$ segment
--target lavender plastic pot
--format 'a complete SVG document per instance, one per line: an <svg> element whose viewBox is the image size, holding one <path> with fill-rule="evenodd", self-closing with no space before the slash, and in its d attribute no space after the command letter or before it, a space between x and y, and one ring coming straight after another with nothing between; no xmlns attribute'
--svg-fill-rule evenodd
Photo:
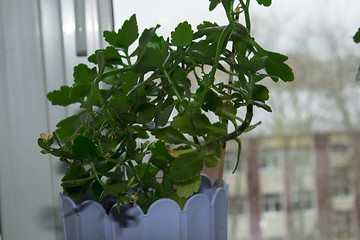
<svg viewBox="0 0 360 240"><path fill-rule="evenodd" d="M145 215L140 207L125 206L121 208L121 213L119 214L115 206L111 208L109 215L101 204L93 200L83 200L79 202L75 202L61 193L60 196L60 205L63 218L65 237L66 240L227 240L227 214L228 186L227 182L223 188L217 188L216 181L213 186L208 176L202 175L202 183L199 192L190 198L182 211L176 202L170 199L160 199L153 203Z"/></svg>

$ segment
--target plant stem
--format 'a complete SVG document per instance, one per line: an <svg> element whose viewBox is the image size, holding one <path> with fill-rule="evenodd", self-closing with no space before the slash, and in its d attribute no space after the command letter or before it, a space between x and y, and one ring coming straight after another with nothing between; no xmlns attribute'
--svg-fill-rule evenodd
<svg viewBox="0 0 360 240"><path fill-rule="evenodd" d="M249 12L250 0L247 0L245 5L243 7L245 17L246 27L247 27L249 34L251 31L251 27L250 14Z"/></svg>
<svg viewBox="0 0 360 240"><path fill-rule="evenodd" d="M101 180L98 174L95 164L91 161L90 163L93 174L98 182L103 188L104 186L104 184Z"/></svg>
<svg viewBox="0 0 360 240"><path fill-rule="evenodd" d="M250 104L248 106L247 104L247 109L246 116L242 124L235 130L229 134L219 137L205 144L199 146L198 149L200 151L206 149L214 148L220 144L222 145L225 142L236 139L236 138L244 132L249 126L251 122L253 115L253 106L254 105Z"/></svg>
<svg viewBox="0 0 360 240"><path fill-rule="evenodd" d="M223 175L225 162L226 146L226 141L222 146L221 156L220 161L219 168L218 181L218 185L217 187L219 188L223 186Z"/></svg>
<svg viewBox="0 0 360 240"><path fill-rule="evenodd" d="M130 67L132 65L130 57L128 53L128 51L125 52L126 56L125 57L127 61L127 63Z"/></svg>
<svg viewBox="0 0 360 240"><path fill-rule="evenodd" d="M234 27L234 23L232 21L229 25L224 28L220 36L219 41L217 44L216 53L214 61L214 65L212 67L210 74L210 82L213 83L214 81L216 71L218 67L221 54L224 46L226 46L226 44L228 41L230 34Z"/></svg>
<svg viewBox="0 0 360 240"><path fill-rule="evenodd" d="M227 141L236 139L239 135L240 135L249 127L251 120L253 116L253 105L249 104L247 107L247 111L246 116L243 122L240 126L240 127L231 133L227 135L222 136L204 145L200 146L200 149L206 149L213 148L219 144L219 143L224 145ZM219 177L218 182L218 187L222 187L223 183L222 184L222 179L224 167L224 160L223 163L220 163ZM224 146L222 150L222 154L221 158L225 158L225 150Z"/></svg>
<svg viewBox="0 0 360 240"><path fill-rule="evenodd" d="M222 187L223 185L223 175L225 162L226 148L226 142L224 142L222 146L222 150L221 154L219 171L218 178L218 188ZM236 14L235 15L234 21L237 22L239 21L239 13L240 9L237 7L235 11ZM233 82L233 76L234 75L230 74L228 80L228 86L231 86ZM235 48L234 44L233 43L231 57L232 62L234 62ZM230 73L233 73L234 71L234 70L230 65ZM230 96L231 92L231 88L228 89L228 93ZM226 127L228 127L228 122L227 120L225 121ZM234 124L235 128L236 126L236 121Z"/></svg>
<svg viewBox="0 0 360 240"><path fill-rule="evenodd" d="M164 73L170 84L171 88L174 92L181 104L182 101L183 103L183 99L182 97L178 91L171 78L165 67L165 65L163 65L163 69Z"/></svg>

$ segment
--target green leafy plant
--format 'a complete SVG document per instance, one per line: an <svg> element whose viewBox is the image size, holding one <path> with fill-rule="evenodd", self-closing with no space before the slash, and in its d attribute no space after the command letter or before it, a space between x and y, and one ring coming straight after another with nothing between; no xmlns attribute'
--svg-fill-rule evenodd
<svg viewBox="0 0 360 240"><path fill-rule="evenodd" d="M266 50L259 45L250 34L251 26L249 11L250 1L240 0L235 7L234 0L210 0L210 11L221 4L225 11L229 24L224 26L205 21L195 29L186 21L179 24L167 39L156 34L159 25L145 30L139 35L136 16L131 16L118 31L105 31L103 35L109 46L105 49L100 49L88 58L91 67L81 63L74 68L74 82L72 86L63 86L59 89L48 93L47 97L53 105L67 106L75 103L80 107L77 113L59 122L55 131L51 134L42 134L38 141L42 153L48 153L57 157L69 166L68 171L62 179L62 188L71 198L78 198L90 190L94 198L99 201L109 196L113 197L118 205L130 203L138 204L145 210L156 200L162 198L172 198L182 206L189 197L198 191L201 181L200 174L204 166L209 167L217 167L219 163L223 166L223 150L227 141L234 140L238 142L240 156L241 146L240 135L255 128L259 123L251 124L254 106L268 111L272 110L266 103L269 97L269 91L261 82L265 79L292 81L294 77L292 70L285 62L288 58L284 55ZM271 5L271 0L257 0L259 4L267 6ZM245 26L236 21L240 16L244 16ZM216 77L217 72L225 73L225 79ZM244 109L243 117L239 115L240 109ZM219 174L222 180L222 169Z"/></svg>

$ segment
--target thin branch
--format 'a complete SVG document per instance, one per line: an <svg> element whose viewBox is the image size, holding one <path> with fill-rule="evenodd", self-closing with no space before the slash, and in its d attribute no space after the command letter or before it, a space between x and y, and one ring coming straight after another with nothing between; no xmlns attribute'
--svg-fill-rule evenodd
<svg viewBox="0 0 360 240"><path fill-rule="evenodd" d="M218 188L222 187L223 183L223 177L225 161L226 147L226 143L225 141L222 145L222 148L220 162L218 178ZM233 74L234 70L230 65L230 72L228 80L228 86L231 86L233 82L233 77L232 72ZM239 13L240 9L238 6L235 11L236 14L235 15L234 22L238 23L239 21ZM234 62L235 48L234 43L232 47L231 58L232 62ZM226 128L228 127L228 122L229 121L225 120ZM228 89L228 93L230 96L231 92L231 88ZM236 120L234 124L234 125L236 129Z"/></svg>

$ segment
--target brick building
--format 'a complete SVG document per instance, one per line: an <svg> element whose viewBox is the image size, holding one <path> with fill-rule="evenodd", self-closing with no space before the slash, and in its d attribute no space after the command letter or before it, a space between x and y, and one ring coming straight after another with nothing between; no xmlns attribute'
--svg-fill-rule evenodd
<svg viewBox="0 0 360 240"><path fill-rule="evenodd" d="M353 240L358 239L358 220L359 208L356 204L356 187L358 163L356 143L353 138L358 134L334 133L324 134L303 135L291 136L253 137L242 140L243 148L240 163L240 168L235 174L231 174L235 162L237 151L236 145L228 145L225 179L230 182L229 206L229 240L259 239L272 240L289 239L293 240L318 239L324 240L339 239Z"/></svg>

